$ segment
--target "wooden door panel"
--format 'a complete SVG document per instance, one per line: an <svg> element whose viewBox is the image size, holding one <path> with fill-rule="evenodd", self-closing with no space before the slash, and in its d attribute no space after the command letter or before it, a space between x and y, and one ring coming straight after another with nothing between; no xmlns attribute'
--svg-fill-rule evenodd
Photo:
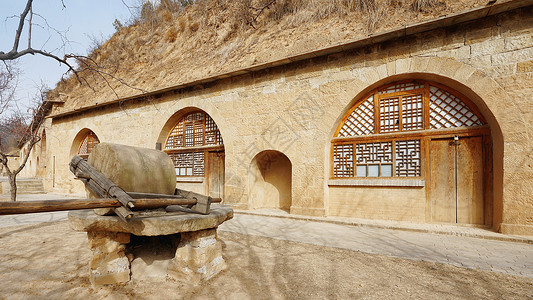
<svg viewBox="0 0 533 300"><path fill-rule="evenodd" d="M454 166L455 162L454 153L454 147L450 145L450 140L432 140L430 146L430 182L429 193L431 209L431 220L434 222L456 222L455 183Z"/></svg>
<svg viewBox="0 0 533 300"><path fill-rule="evenodd" d="M484 224L484 208L483 161L482 137L474 137L461 139L457 149L457 190L458 212L458 223L479 224Z"/></svg>
<svg viewBox="0 0 533 300"><path fill-rule="evenodd" d="M223 197L224 181L224 152L208 152L208 159L207 161L208 165L208 169L207 184L208 195L212 197Z"/></svg>
<svg viewBox="0 0 533 300"><path fill-rule="evenodd" d="M456 147L452 139L432 140L430 144L430 183L429 190L431 217L432 222L462 223L467 224L484 224L484 191L483 148L482 137L460 138Z"/></svg>

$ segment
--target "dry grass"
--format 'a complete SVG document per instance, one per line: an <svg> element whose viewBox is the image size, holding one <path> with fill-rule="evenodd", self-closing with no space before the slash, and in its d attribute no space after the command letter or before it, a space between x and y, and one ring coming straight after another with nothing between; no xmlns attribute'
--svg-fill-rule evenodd
<svg viewBox="0 0 533 300"><path fill-rule="evenodd" d="M177 37L177 32L174 26L173 26L167 31L166 36L166 40L170 43L176 42L175 41Z"/></svg>
<svg viewBox="0 0 533 300"><path fill-rule="evenodd" d="M144 7L138 20L116 32L114 36L90 55L101 65L106 65L117 77L128 78L129 85L135 85L147 90L196 79L215 73L225 72L246 66L252 63L264 62L366 36L370 33L384 30L485 4L485 0L297 0L242 0L238 1L222 0L201 0L185 6L179 4L193 1L163 0L160 5L153 7ZM80 87L73 77L57 85L58 91L73 95L63 109L68 110L79 107L96 97L90 89ZM87 84L105 87L97 91L100 101L116 99L115 91L121 97L137 93L138 91L127 88L111 78L107 78L119 90L111 91L103 78L87 75ZM176 43L175 47L168 47L168 43ZM165 74L161 79L158 74ZM175 71L180 69L188 72Z"/></svg>

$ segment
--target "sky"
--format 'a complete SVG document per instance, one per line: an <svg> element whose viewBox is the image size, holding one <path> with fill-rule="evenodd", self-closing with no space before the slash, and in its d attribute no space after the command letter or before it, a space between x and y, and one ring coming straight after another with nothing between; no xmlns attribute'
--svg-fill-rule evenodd
<svg viewBox="0 0 533 300"><path fill-rule="evenodd" d="M87 51L93 43L94 37L105 42L115 31L113 22L116 18L123 23L131 18L131 13L127 6L133 7L139 5L141 0L33 0L33 12L39 16L33 15L32 42L32 48L44 50L61 57L65 54L72 53L82 55L87 55ZM42 81L47 87L53 88L68 68L51 59L38 55L26 55L17 60L17 68L22 71L19 77L16 96L18 107L22 113L26 113L30 101L38 92ZM14 39L20 16L26 4L26 0L0 0L0 51L9 52L13 47ZM28 42L28 29L26 25L20 41L19 50L26 49ZM56 30L67 36L68 43L63 48L60 34L56 33Z"/></svg>

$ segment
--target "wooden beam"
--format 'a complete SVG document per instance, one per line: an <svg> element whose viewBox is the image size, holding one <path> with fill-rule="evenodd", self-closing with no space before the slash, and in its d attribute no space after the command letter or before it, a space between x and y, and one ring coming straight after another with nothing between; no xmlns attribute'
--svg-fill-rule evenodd
<svg viewBox="0 0 533 300"><path fill-rule="evenodd" d="M19 214L47 212L87 209L104 208L116 208L121 207L121 203L116 198L96 198L94 199L79 199L57 200L28 201L10 202L0 202L0 215ZM152 198L136 199L136 209L147 209L162 208L173 205L193 205L197 204L197 201L181 197L171 197L169 198Z"/></svg>

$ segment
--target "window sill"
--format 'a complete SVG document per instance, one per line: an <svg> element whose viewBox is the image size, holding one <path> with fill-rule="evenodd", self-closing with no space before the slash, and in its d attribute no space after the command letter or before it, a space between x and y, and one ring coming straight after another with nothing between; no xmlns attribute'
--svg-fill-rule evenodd
<svg viewBox="0 0 533 300"><path fill-rule="evenodd" d="M176 176L176 182L191 183L203 183L204 179L204 177L196 177L190 176L188 177Z"/></svg>
<svg viewBox="0 0 533 300"><path fill-rule="evenodd" d="M366 178L364 179L328 179L328 186L366 186L370 187L374 186L383 187L425 187L425 179L370 179Z"/></svg>

